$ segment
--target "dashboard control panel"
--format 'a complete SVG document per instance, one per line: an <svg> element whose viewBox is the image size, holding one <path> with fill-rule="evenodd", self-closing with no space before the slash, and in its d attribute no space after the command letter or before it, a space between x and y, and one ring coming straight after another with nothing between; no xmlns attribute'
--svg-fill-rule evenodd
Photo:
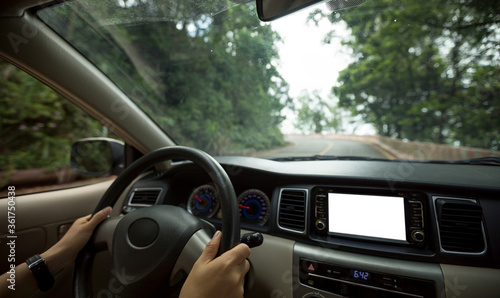
<svg viewBox="0 0 500 298"><path fill-rule="evenodd" d="M343 189L324 187L314 187L311 193L311 238L333 239L331 237L340 237L407 245L415 247L424 247L427 241L426 236L426 195L415 192L402 192L388 193L369 191L362 192Z"/></svg>
<svg viewBox="0 0 500 298"><path fill-rule="evenodd" d="M435 297L436 293L433 281L426 280L377 272L360 268L352 268L303 258L299 258L299 280L302 285L312 288L324 291L328 293L350 297Z"/></svg>

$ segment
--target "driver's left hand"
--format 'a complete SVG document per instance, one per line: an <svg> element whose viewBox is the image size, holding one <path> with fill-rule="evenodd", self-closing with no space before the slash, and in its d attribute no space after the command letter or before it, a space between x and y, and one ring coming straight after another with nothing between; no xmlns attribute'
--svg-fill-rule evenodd
<svg viewBox="0 0 500 298"><path fill-rule="evenodd" d="M112 207L107 207L96 213L92 218L90 214L76 220L61 240L41 255L46 261L48 268L52 275L54 275L67 266L74 262L79 252L89 240L94 230L101 222L105 220L112 210Z"/></svg>

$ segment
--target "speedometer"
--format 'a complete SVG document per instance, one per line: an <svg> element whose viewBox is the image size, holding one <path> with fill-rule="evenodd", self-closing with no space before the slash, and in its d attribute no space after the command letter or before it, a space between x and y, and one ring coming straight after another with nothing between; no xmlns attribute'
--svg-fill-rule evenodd
<svg viewBox="0 0 500 298"><path fill-rule="evenodd" d="M270 207L270 203L269 199L265 193L257 189L250 189L242 193L238 198L238 202L240 210L240 215L242 222L256 223L260 225L264 225L268 221L269 217Z"/></svg>
<svg viewBox="0 0 500 298"><path fill-rule="evenodd" d="M187 208L188 212L196 216L203 217L211 217L218 211L219 207L219 201L217 193L215 188L211 185L206 184L198 187L193 191L188 200Z"/></svg>

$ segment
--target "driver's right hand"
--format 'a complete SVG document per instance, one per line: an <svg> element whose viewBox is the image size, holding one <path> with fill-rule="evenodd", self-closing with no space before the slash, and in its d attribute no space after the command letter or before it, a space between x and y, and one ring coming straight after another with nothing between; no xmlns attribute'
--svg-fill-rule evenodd
<svg viewBox="0 0 500 298"><path fill-rule="evenodd" d="M194 265L180 293L180 298L205 297L243 297L244 291L244 282L245 274L249 271L250 265L247 259L250 254L250 248L245 244L240 244L216 258L217 253L221 242L221 232L217 231L206 247L201 255Z"/></svg>

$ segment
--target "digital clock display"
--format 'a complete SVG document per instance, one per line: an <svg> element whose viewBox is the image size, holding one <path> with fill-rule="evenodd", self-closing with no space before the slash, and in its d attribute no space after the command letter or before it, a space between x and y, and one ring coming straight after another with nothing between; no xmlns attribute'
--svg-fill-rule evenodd
<svg viewBox="0 0 500 298"><path fill-rule="evenodd" d="M356 279L368 281L369 279L370 281L371 275L369 272L359 270L351 270L351 277L355 278Z"/></svg>

